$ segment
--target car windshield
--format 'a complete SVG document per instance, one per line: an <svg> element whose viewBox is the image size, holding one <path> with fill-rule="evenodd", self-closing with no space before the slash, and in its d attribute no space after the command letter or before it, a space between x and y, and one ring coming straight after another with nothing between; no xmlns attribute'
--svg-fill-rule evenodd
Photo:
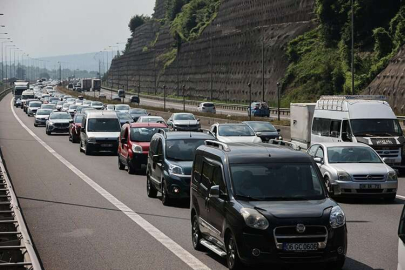
<svg viewBox="0 0 405 270"><path fill-rule="evenodd" d="M63 105L65 103L62 101L60 101L56 104L59 105Z"/></svg>
<svg viewBox="0 0 405 270"><path fill-rule="evenodd" d="M83 115L76 115L74 118L74 122L77 123L81 123L83 118Z"/></svg>
<svg viewBox="0 0 405 270"><path fill-rule="evenodd" d="M173 120L195 120L195 118L193 114L176 114L175 116L174 114Z"/></svg>
<svg viewBox="0 0 405 270"><path fill-rule="evenodd" d="M119 122L118 119L110 118L111 119L93 118L88 120L88 132L120 132L121 127Z"/></svg>
<svg viewBox="0 0 405 270"><path fill-rule="evenodd" d="M327 150L329 163L383 163L379 157L373 150L366 147L329 147Z"/></svg>
<svg viewBox="0 0 405 270"><path fill-rule="evenodd" d="M245 125L220 125L219 128L219 135L222 136L254 136L254 132L247 126Z"/></svg>
<svg viewBox="0 0 405 270"><path fill-rule="evenodd" d="M136 142L150 142L153 135L157 133L160 129L167 131L167 129L165 128L161 128L151 127L143 128L145 127L140 128L136 127L138 128L131 128L130 131L130 140Z"/></svg>
<svg viewBox="0 0 405 270"><path fill-rule="evenodd" d="M92 102L91 105L94 106L101 106L104 104L100 102Z"/></svg>
<svg viewBox="0 0 405 270"><path fill-rule="evenodd" d="M351 121L351 125L354 136L364 136L368 137L377 136L402 136L403 134L401 127L397 119L355 119Z"/></svg>
<svg viewBox="0 0 405 270"><path fill-rule="evenodd" d="M277 132L277 131L273 125L267 122L249 122L250 127L256 132Z"/></svg>
<svg viewBox="0 0 405 270"><path fill-rule="evenodd" d="M42 103L36 102L30 102L29 105L29 107L41 107Z"/></svg>
<svg viewBox="0 0 405 270"><path fill-rule="evenodd" d="M179 161L193 161L194 155L195 152L197 148L205 143L205 139L181 139L177 140L167 140L166 143L166 158L170 160Z"/></svg>
<svg viewBox="0 0 405 270"><path fill-rule="evenodd" d="M118 111L117 116L120 120L131 120L131 121L133 120L130 114L128 113L119 112Z"/></svg>
<svg viewBox="0 0 405 270"><path fill-rule="evenodd" d="M115 108L115 110L129 110L130 107L127 105L116 105Z"/></svg>
<svg viewBox="0 0 405 270"><path fill-rule="evenodd" d="M40 108L47 109L54 109L55 105L53 104L44 104L40 106L42 107Z"/></svg>
<svg viewBox="0 0 405 270"><path fill-rule="evenodd" d="M69 114L65 113L54 113L50 115L50 119L71 119L71 116Z"/></svg>
<svg viewBox="0 0 405 270"><path fill-rule="evenodd" d="M70 104L69 109L74 109L72 110L77 109L78 106L76 105L71 105Z"/></svg>
<svg viewBox="0 0 405 270"><path fill-rule="evenodd" d="M212 103L205 103L204 102L203 107L214 107L214 104Z"/></svg>
<svg viewBox="0 0 405 270"><path fill-rule="evenodd" d="M147 114L146 110L142 109L131 109L130 112L130 114Z"/></svg>
<svg viewBox="0 0 405 270"><path fill-rule="evenodd" d="M37 115L50 115L52 112L52 110L38 110L37 113Z"/></svg>
<svg viewBox="0 0 405 270"><path fill-rule="evenodd" d="M285 200L289 201L300 200L320 200L325 198L325 194L317 172L313 165L309 163L301 163L297 164L291 163L261 163L257 164L230 164L233 186L235 191L235 195L242 199L257 200L269 200L280 201Z"/></svg>

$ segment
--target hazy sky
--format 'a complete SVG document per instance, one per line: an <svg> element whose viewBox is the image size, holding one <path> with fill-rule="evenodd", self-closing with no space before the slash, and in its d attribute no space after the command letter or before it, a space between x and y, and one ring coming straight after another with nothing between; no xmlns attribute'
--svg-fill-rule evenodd
<svg viewBox="0 0 405 270"><path fill-rule="evenodd" d="M131 17L137 14L152 14L155 1L151 0L0 0L0 13L4 14L0 19L0 25L7 26L0 29L0 33L7 32L17 46L26 53L35 58L40 57L93 52L97 52L111 45L116 45L117 42L125 42L131 34L127 26ZM122 50L125 44L122 44L120 48Z"/></svg>

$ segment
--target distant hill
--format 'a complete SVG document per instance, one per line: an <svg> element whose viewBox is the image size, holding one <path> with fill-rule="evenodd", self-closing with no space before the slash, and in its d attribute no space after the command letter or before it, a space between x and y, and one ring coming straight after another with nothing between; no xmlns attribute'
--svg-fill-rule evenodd
<svg viewBox="0 0 405 270"><path fill-rule="evenodd" d="M95 52L93 53L76 54L68 55L56 56L40 58L38 59L49 61L47 64L47 68L53 68L58 62L62 62L62 67L65 68L72 69L70 70L77 69L91 71L99 71L99 65L98 58L94 56L97 54ZM106 68L106 53L104 53L104 58L99 54L101 61L101 73L104 73ZM108 58L109 64L111 61L111 51L108 54Z"/></svg>

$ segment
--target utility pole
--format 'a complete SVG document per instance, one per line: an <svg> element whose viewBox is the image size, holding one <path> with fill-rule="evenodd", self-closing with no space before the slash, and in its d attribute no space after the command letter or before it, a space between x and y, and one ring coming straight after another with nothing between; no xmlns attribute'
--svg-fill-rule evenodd
<svg viewBox="0 0 405 270"><path fill-rule="evenodd" d="M280 121L280 82L277 82L277 101L278 99L277 105L277 109L278 121Z"/></svg>
<svg viewBox="0 0 405 270"><path fill-rule="evenodd" d="M140 98L141 85L140 76L140 70L138 73L138 97Z"/></svg>
<svg viewBox="0 0 405 270"><path fill-rule="evenodd" d="M249 91L249 108L248 106L249 112L249 118L251 121L251 117L253 116L251 116L252 112L251 113L252 108L251 107L252 101L251 86L252 86L251 83L248 83Z"/></svg>
<svg viewBox="0 0 405 270"><path fill-rule="evenodd" d="M264 54L264 30L263 28L262 39L262 102L265 102L265 71Z"/></svg>
<svg viewBox="0 0 405 270"><path fill-rule="evenodd" d="M210 99L212 102L213 96L213 65L212 60L213 62L212 51L212 34L210 37Z"/></svg>
<svg viewBox="0 0 405 270"><path fill-rule="evenodd" d="M166 111L166 85L163 85L163 89L164 101L164 111Z"/></svg>
<svg viewBox="0 0 405 270"><path fill-rule="evenodd" d="M185 85L183 85L182 88L183 102L183 111L185 111Z"/></svg>
<svg viewBox="0 0 405 270"><path fill-rule="evenodd" d="M351 0L351 25L352 30L351 51L351 64L352 82L352 93L350 94L354 95L355 87L355 78L354 71L355 73L354 66L354 0Z"/></svg>

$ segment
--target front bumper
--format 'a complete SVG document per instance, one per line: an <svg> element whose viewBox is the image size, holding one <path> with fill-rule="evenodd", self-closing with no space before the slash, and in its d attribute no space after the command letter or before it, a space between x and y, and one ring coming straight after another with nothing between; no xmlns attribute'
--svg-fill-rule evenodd
<svg viewBox="0 0 405 270"><path fill-rule="evenodd" d="M34 121L36 125L46 125L46 123L47 119L37 119L37 117Z"/></svg>
<svg viewBox="0 0 405 270"><path fill-rule="evenodd" d="M90 151L103 152L109 152L116 153L118 150L118 141L97 141L95 142L88 142L87 147L92 150Z"/></svg>
<svg viewBox="0 0 405 270"><path fill-rule="evenodd" d="M339 196L348 196L352 195L359 196L387 196L396 194L398 186L398 182L394 181L386 181L382 182L376 181L352 181L348 182L344 181L335 181L331 184L334 191L334 195ZM381 189L366 189L361 187L361 185L381 185Z"/></svg>
<svg viewBox="0 0 405 270"><path fill-rule="evenodd" d="M69 131L69 126L59 126L51 125L53 126L48 126L48 130L52 132L61 133L68 133Z"/></svg>
<svg viewBox="0 0 405 270"><path fill-rule="evenodd" d="M167 187L167 190L170 197L178 199L186 199L190 198L190 184L191 176L189 175L180 176L174 175L170 175L165 172L165 179Z"/></svg>
<svg viewBox="0 0 405 270"><path fill-rule="evenodd" d="M177 131L189 131L193 132L194 131L198 132L200 129L200 127L198 126L173 126L173 129Z"/></svg>
<svg viewBox="0 0 405 270"><path fill-rule="evenodd" d="M138 168L140 169L142 165L147 165L148 153L139 154L137 153L133 153L132 156L129 161L130 162L132 167L134 168Z"/></svg>
<svg viewBox="0 0 405 270"><path fill-rule="evenodd" d="M320 247L315 251L288 251L284 250L284 244L281 244L281 248L277 248L275 240L274 228L270 228L265 231L255 230L256 229L245 228L240 232L235 235L238 247L240 259L247 265L267 264L276 264L280 265L291 264L320 264L329 263L345 259L347 248L347 233L346 226L337 229L327 228L328 233L326 245L322 248ZM311 238L306 239L285 239L289 243L309 243L316 242ZM258 256L252 255L255 249L261 251ZM297 224L296 220L291 222L291 224Z"/></svg>

